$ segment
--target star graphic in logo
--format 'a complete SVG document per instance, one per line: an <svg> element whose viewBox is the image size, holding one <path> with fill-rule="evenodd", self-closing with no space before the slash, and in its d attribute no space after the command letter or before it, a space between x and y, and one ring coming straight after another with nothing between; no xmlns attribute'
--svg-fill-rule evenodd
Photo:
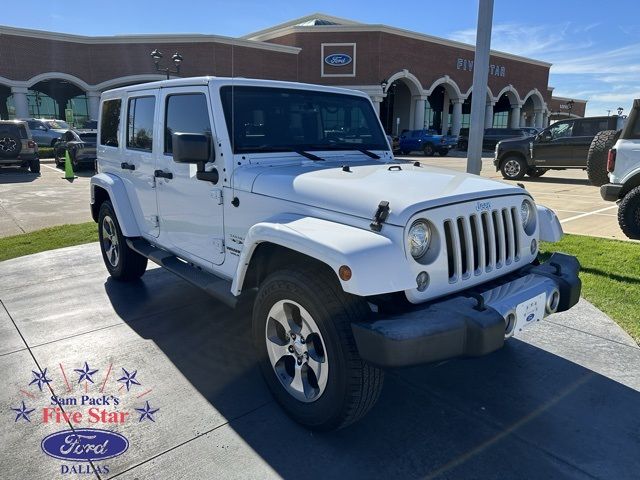
<svg viewBox="0 0 640 480"><path fill-rule="evenodd" d="M148 401L147 400L145 407L141 408L135 408L135 410L139 412L141 414L140 417L139 422L140 422L147 418L153 422L155 422L153 416L159 409L160 408L152 409L150 406Z"/></svg>
<svg viewBox="0 0 640 480"><path fill-rule="evenodd" d="M124 372L122 377L117 380L118 382L122 382L126 385L127 391L129 391L132 384L135 385L141 385L136 379L137 370L134 371L130 373L124 368L122 368L123 372Z"/></svg>
<svg viewBox="0 0 640 480"><path fill-rule="evenodd" d="M93 375L98 371L98 369L90 370L90 369L86 361L85 360L84 368L82 369L75 369L73 370L79 374L79 378L78 383L80 383L84 380L86 380L92 383L94 383L91 377Z"/></svg>
<svg viewBox="0 0 640 480"><path fill-rule="evenodd" d="M26 405L25 404L23 400L22 402L22 407L20 408L10 408L14 411L18 413L17 414L14 423L21 419L21 418L29 422L30 422L29 416L33 411L34 413L35 409L27 409Z"/></svg>
<svg viewBox="0 0 640 480"><path fill-rule="evenodd" d="M38 387L41 392L43 389L43 384L47 384L51 382L51 379L50 379L46 377L47 373L47 369L45 368L42 372L42 373L34 371L32 371L32 372L34 376L33 380L28 384L30 385L37 384Z"/></svg>

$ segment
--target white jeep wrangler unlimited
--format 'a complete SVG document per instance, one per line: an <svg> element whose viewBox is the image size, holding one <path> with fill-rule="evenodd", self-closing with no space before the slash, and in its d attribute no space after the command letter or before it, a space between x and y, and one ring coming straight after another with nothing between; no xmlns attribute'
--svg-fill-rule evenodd
<svg viewBox="0 0 640 480"><path fill-rule="evenodd" d="M608 153L607 168L610 183L601 186L601 195L604 200L619 202L618 217L619 225L624 234L631 239L640 240L640 99L635 99L628 119L617 140Z"/></svg>
<svg viewBox="0 0 640 480"><path fill-rule="evenodd" d="M563 232L553 211L537 206L525 189L467 174L395 160L369 97L356 91L286 82L206 77L164 81L110 90L101 95L97 174L91 180L91 209L98 226L103 257L110 275L117 280L135 280L144 274L148 258L233 307L243 292L254 292L253 335L261 370L272 393L290 416L311 429L335 429L359 419L374 405L383 385L383 368L421 364L463 356L479 356L498 350L513 333L555 312L569 309L578 301L581 287L576 258L556 253L544 264L537 262L538 240L557 241Z"/></svg>

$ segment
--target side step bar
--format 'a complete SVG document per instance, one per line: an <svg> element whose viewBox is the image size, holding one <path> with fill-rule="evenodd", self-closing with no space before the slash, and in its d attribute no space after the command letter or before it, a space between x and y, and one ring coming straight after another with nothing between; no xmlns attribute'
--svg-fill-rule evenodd
<svg viewBox="0 0 640 480"><path fill-rule="evenodd" d="M181 260L174 255L162 249L153 246L144 239L136 238L137 239L127 238L126 242L129 247L138 253L171 272L192 284L200 288L218 300L232 308L236 307L238 299L231 292L231 281L223 279L213 274L203 271L196 267Z"/></svg>

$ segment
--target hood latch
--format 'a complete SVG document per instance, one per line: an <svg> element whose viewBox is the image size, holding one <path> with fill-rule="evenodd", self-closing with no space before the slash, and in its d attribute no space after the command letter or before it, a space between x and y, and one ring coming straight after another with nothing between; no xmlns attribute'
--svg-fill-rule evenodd
<svg viewBox="0 0 640 480"><path fill-rule="evenodd" d="M382 230L382 225L387 218L390 210L388 201L381 201L379 204L372 223L370 225L371 230L378 232Z"/></svg>

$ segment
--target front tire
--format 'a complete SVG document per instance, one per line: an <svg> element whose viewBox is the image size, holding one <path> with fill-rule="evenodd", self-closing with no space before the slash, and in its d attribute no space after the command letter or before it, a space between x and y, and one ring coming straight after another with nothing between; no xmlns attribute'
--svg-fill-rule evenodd
<svg viewBox="0 0 640 480"><path fill-rule="evenodd" d="M516 157L509 157L502 161L501 166L501 172L504 178L510 180L518 180L522 179L527 171L527 166L524 160L520 158Z"/></svg>
<svg viewBox="0 0 640 480"><path fill-rule="evenodd" d="M376 402L383 385L383 371L364 362L358 354L350 323L363 320L370 313L367 304L361 299L343 292L334 273L309 268L278 271L268 276L259 288L253 311L253 336L262 373L271 392L288 415L304 426L316 430L331 430L344 427L356 421L366 414Z"/></svg>
<svg viewBox="0 0 640 480"><path fill-rule="evenodd" d="M112 278L119 281L130 281L138 279L144 274L147 266L147 259L130 248L126 243L126 239L123 235L121 230L111 202L107 200L102 203L99 212L98 229L100 245L104 263Z"/></svg>
<svg viewBox="0 0 640 480"><path fill-rule="evenodd" d="M631 239L640 240L640 186L636 187L626 194L619 205L618 216L619 225L624 234Z"/></svg>

